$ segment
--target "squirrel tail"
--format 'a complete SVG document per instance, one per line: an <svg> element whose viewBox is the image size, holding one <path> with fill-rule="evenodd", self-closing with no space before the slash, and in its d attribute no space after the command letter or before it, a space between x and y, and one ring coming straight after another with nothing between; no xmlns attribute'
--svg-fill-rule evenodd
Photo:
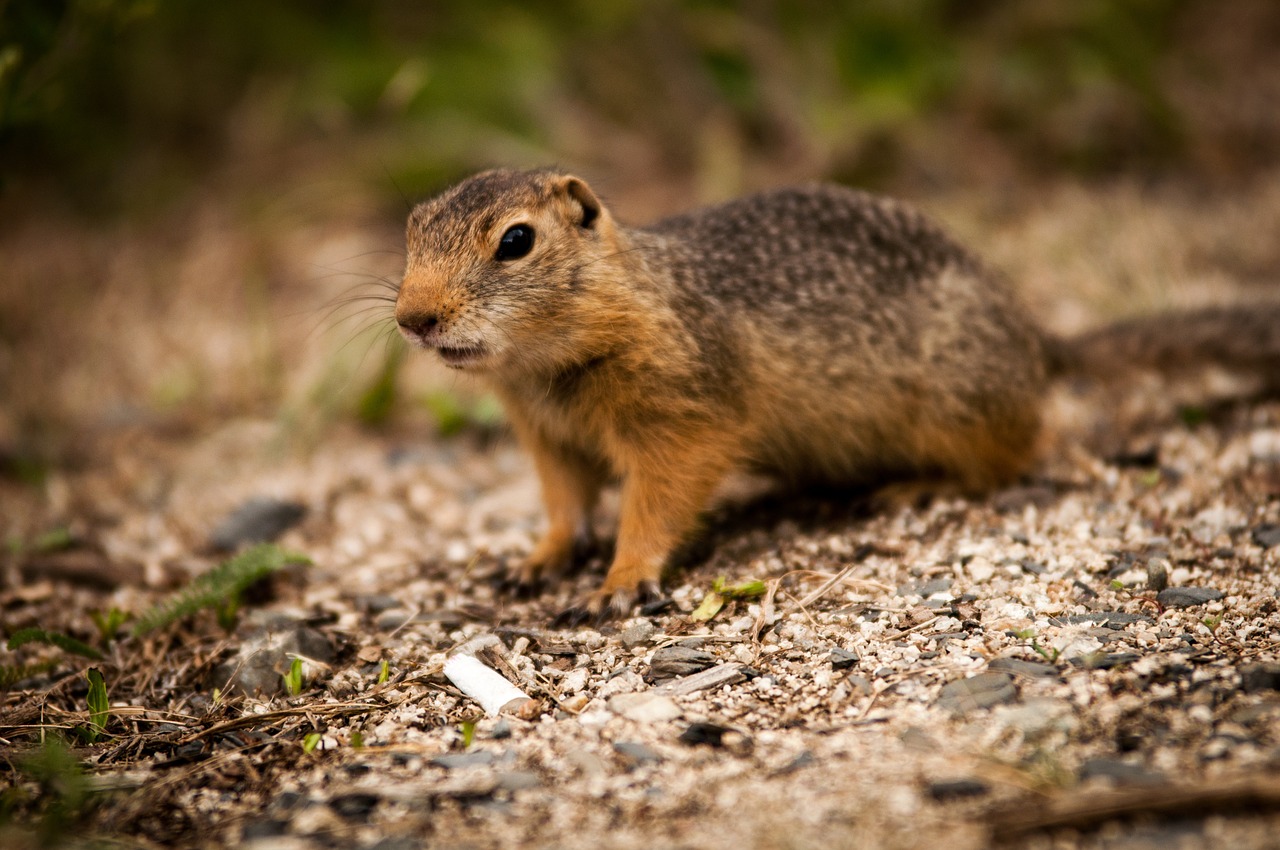
<svg viewBox="0 0 1280 850"><path fill-rule="evenodd" d="M1122 321L1070 338L1051 338L1045 341L1049 373L1056 377L1080 376L1100 379L1131 368L1147 368L1171 375L1211 364L1259 378L1264 395L1280 394L1280 301L1161 313Z"/></svg>

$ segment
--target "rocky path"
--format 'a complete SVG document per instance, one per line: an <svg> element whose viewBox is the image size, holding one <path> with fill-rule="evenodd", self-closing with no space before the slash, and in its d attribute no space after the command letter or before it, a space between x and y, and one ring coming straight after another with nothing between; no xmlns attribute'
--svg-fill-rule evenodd
<svg viewBox="0 0 1280 850"><path fill-rule="evenodd" d="M989 847L1273 847L1280 822L1280 404L1232 407L1198 424L1164 424L1140 450L1107 459L1082 452L1047 466L1044 478L979 501L948 500L881 513L847 497L772 499L717 510L704 543L669 580L670 602L595 628L552 629L553 614L599 579L598 568L533 600L510 600L495 590L504 560L526 550L539 525L536 482L514 445L464 434L449 441L339 434L307 454L280 450L274 424L243 421L182 439L142 433L118 435L95 462L51 482L39 507L6 491L7 509L43 511L63 535L7 556L0 605L6 634L35 625L102 646L96 663L38 643L4 653L4 665L48 663L0 696L0 780L10 799L4 846L34 846L37 823L71 841L105 836L123 846L380 847ZM91 612L138 611L222 558L211 549L267 532L314 564L287 568L246 596L229 633L208 610L147 635L104 644ZM102 670L112 701L104 735L91 744L72 736L86 796L70 804L65 787L40 776L38 726L81 727L87 721L85 667ZM489 717L442 673L445 659L463 646L534 699L511 712ZM718 577L728 586L762 583L703 621L693 615ZM284 693L291 658L303 658L296 695Z"/></svg>

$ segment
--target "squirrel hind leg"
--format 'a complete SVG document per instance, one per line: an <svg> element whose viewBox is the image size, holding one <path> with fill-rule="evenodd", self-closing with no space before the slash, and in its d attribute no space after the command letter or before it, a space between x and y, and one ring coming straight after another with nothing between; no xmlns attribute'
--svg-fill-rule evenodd
<svg viewBox="0 0 1280 850"><path fill-rule="evenodd" d="M1038 455L1041 441L1039 415L1029 413L995 424L986 422L959 429L923 429L918 438L923 442L921 456L930 460L923 471L927 474L940 472L965 492L972 494L984 493L1011 484L1030 469Z"/></svg>

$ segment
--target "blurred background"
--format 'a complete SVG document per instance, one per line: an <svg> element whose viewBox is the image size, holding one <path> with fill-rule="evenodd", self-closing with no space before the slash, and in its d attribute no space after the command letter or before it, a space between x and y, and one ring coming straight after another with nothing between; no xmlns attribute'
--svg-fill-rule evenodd
<svg viewBox="0 0 1280 850"><path fill-rule="evenodd" d="M378 283L398 281L407 206L470 172L493 165L558 165L582 173L629 224L774 184L826 179L901 195L929 210L1011 276L1042 320L1063 332L1127 311L1276 291L1280 255L1280 5L1271 0L897 0L836 3L813 0L526 0L522 3L299 0L178 3L159 0L0 0L0 477L17 487L42 482L50 469L91 462L100 437L143 429L184 438L240 417L271 420L285 444L305 449L335 429L487 429L499 415L480 393L399 345Z"/></svg>

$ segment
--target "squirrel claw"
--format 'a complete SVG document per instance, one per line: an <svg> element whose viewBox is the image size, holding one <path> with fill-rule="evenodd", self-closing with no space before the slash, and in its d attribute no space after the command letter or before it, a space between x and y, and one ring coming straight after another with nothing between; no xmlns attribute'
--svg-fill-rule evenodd
<svg viewBox="0 0 1280 850"><path fill-rule="evenodd" d="M492 585L498 594L517 599L529 599L540 595L545 588L545 578L542 570L532 568L527 560L515 564L507 562L503 571L493 578Z"/></svg>
<svg viewBox="0 0 1280 850"><path fill-rule="evenodd" d="M533 598L541 594L545 586L543 581L538 578L528 578L511 573L497 577L493 584L495 589L500 595L520 600L525 600Z"/></svg>
<svg viewBox="0 0 1280 850"><path fill-rule="evenodd" d="M584 599L561 612L553 622L558 627L578 627L589 621L599 625L612 619L626 617L637 606L661 598L660 588L656 582L646 581L633 588L624 587L611 590L601 589L589 595Z"/></svg>

